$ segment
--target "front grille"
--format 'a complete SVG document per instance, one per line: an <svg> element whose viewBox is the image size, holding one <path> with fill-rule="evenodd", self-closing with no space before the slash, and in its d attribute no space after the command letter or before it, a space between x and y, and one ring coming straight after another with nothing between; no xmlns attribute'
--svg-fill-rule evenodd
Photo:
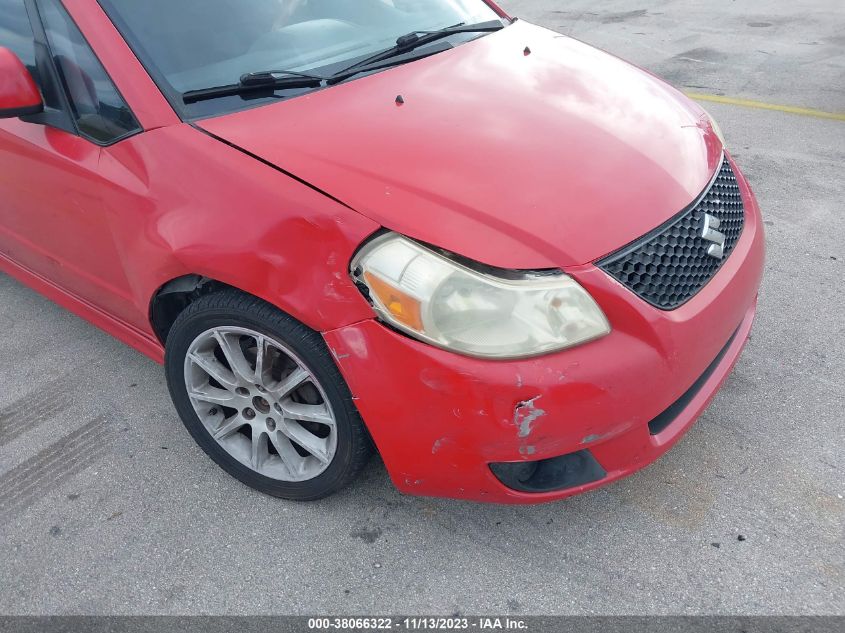
<svg viewBox="0 0 845 633"><path fill-rule="evenodd" d="M715 179L696 202L666 223L642 238L598 262L598 266L650 304L663 310L673 310L684 304L702 289L716 273L733 250L743 230L745 213L740 190L734 173L728 161L724 159ZM722 259L717 259L707 253L713 242L703 239L705 213L719 219L720 225L717 230L725 235Z"/></svg>

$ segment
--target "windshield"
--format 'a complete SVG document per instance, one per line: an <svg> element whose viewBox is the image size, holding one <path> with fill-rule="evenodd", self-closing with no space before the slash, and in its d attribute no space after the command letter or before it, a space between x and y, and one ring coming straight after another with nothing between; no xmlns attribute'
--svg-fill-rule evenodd
<svg viewBox="0 0 845 633"><path fill-rule="evenodd" d="M281 69L302 72L329 74L396 44L397 38L414 31L436 30L462 23L471 24L497 19L498 15L482 0L101 0L102 5L168 97L174 102L186 92L234 84L246 73ZM193 115L212 114L215 110L243 108L245 99L256 100L254 95L224 98L209 110L209 104L197 104ZM456 41L471 39L480 35L464 33L454 36ZM286 91L284 97L296 96L297 91ZM264 100L276 96L263 94Z"/></svg>

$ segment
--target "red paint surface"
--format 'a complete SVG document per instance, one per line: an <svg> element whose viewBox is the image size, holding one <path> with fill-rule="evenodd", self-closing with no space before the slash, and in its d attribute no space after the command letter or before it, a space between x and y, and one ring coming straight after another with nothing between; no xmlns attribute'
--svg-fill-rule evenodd
<svg viewBox="0 0 845 633"><path fill-rule="evenodd" d="M594 260L636 239L682 210L704 189L721 158L721 144L704 123L704 111L674 89L645 72L582 43L520 21L503 30L432 57L300 98L201 122L200 126L328 191L379 224L491 265L507 268L537 268L579 265ZM397 93L406 99L402 108L394 106ZM526 44L533 50L529 57L522 54Z"/></svg>
<svg viewBox="0 0 845 633"><path fill-rule="evenodd" d="M342 200L346 207L274 168L180 121L94 0L69 0L66 4L141 123L145 131L106 149L62 131L16 120L0 120L0 268L160 362L163 354L149 321L150 302L161 285L186 274L202 274L259 296L325 335L396 485L404 492L506 502L547 501L583 490L529 496L506 489L489 473L488 462L548 458L589 446L611 480L638 470L668 449L699 415L737 359L750 327L765 254L758 207L737 168L748 214L744 234L720 272L695 298L674 312L661 312L644 303L589 263L644 234L688 205L710 181L722 151L700 108L649 74L585 45L522 22L449 52L300 98L202 122L201 126ZM538 359L503 362L473 360L416 342L382 326L349 278L348 263L361 242L383 225L489 264L517 268L563 267L593 294L612 324L613 334L595 342ZM723 362L687 410L660 436L649 437L646 424L695 382L738 326L740 333ZM535 410L527 414L517 406L533 399Z"/></svg>
<svg viewBox="0 0 845 633"><path fill-rule="evenodd" d="M42 102L39 91L29 72L17 56L9 49L0 46L0 112L7 110L20 110L26 108L33 108L39 106Z"/></svg>

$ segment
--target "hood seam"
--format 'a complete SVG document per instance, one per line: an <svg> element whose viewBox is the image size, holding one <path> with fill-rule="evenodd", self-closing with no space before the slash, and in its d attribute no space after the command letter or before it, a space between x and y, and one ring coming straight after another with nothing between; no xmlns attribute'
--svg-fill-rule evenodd
<svg viewBox="0 0 845 633"><path fill-rule="evenodd" d="M252 152L245 149L191 122L191 127L208 136L244 154L277 171L306 186L314 191L356 213L362 214L345 202L313 184Z"/></svg>

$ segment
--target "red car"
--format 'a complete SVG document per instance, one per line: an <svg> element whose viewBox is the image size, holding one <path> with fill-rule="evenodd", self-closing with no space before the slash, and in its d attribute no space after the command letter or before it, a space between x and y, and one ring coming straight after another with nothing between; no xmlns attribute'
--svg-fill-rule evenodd
<svg viewBox="0 0 845 633"><path fill-rule="evenodd" d="M545 502L580 493L630 474L667 452L699 416L737 361L751 329L764 260L763 229L757 202L708 113L654 76L578 41L513 18L485 0L0 0L0 268L164 365L175 408L199 446L227 472L258 491L300 501L323 497L350 483L377 449L398 489L406 493L511 503Z"/></svg>

